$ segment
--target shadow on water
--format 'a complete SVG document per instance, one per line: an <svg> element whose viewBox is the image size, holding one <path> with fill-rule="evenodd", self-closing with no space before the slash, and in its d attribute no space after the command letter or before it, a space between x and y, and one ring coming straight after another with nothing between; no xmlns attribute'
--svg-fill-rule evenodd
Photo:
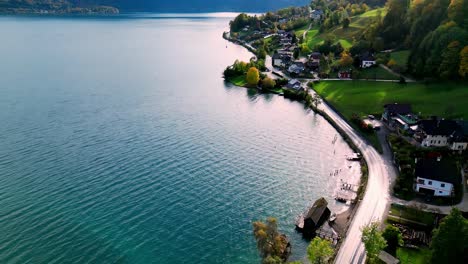
<svg viewBox="0 0 468 264"><path fill-rule="evenodd" d="M257 89L247 88L247 97L248 97L250 101L255 102L257 101L259 94Z"/></svg>
<svg viewBox="0 0 468 264"><path fill-rule="evenodd" d="M262 97L264 98L266 102L271 102L274 96L278 96L270 93L262 93Z"/></svg>

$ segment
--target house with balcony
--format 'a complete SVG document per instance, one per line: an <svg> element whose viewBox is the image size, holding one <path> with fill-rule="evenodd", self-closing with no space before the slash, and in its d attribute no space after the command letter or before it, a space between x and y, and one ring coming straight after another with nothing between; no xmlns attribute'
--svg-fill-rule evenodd
<svg viewBox="0 0 468 264"><path fill-rule="evenodd" d="M459 170L455 162L447 158L438 157L427 158L416 160L415 175L416 182L415 185L415 191L426 196L443 197L449 197L454 196L455 192L454 191L456 185L461 184L461 179Z"/></svg>

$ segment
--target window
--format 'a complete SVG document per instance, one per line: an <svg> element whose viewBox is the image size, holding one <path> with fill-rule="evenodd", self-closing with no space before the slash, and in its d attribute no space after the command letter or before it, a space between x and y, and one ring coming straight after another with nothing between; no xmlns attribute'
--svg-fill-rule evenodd
<svg viewBox="0 0 468 264"><path fill-rule="evenodd" d="M432 181L428 181L428 185L432 185Z"/></svg>
<svg viewBox="0 0 468 264"><path fill-rule="evenodd" d="M439 144L442 142L439 140L438 143Z"/></svg>
<svg viewBox="0 0 468 264"><path fill-rule="evenodd" d="M418 179L418 184L424 184L424 180L422 179Z"/></svg>
<svg viewBox="0 0 468 264"><path fill-rule="evenodd" d="M439 194L443 193L441 192L443 191L439 191Z"/></svg>
<svg viewBox="0 0 468 264"><path fill-rule="evenodd" d="M441 187L445 187L445 184L443 183L442 182Z"/></svg>

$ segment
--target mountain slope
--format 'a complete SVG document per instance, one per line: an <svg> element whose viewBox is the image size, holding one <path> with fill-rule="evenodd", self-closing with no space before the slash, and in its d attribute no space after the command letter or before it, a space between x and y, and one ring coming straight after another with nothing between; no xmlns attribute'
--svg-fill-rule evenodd
<svg viewBox="0 0 468 264"><path fill-rule="evenodd" d="M7 10L14 13L14 10L20 10L25 13L30 12L36 12L39 10L46 10L58 13L66 13L72 10L84 10L88 11L103 6L118 8L122 12L210 12L230 11L239 12L263 12L289 6L302 6L310 4L310 0L257 0L255 1L249 0L153 0L0 0L0 12Z"/></svg>

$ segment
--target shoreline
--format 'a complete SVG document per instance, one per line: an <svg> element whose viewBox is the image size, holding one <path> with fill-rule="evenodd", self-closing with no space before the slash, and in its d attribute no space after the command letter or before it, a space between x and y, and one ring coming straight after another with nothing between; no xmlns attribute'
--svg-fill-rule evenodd
<svg viewBox="0 0 468 264"><path fill-rule="evenodd" d="M337 228L337 232L341 235L341 238L336 246L336 248L334 256L336 257L346 237L346 235L350 226L353 221L362 199L365 193L368 181L368 167L367 160L363 157L360 163L361 168L361 173L359 183L359 187L356 193L357 194L354 203L336 213L337 218L336 222L331 225ZM313 106L309 108L316 114L318 114L324 118L336 131L339 134L350 149L357 153L363 154L357 145L353 142L348 134L342 129L338 125L326 112ZM229 32L223 32L223 38L227 41L245 48L254 54L254 49L238 41L236 41L228 37ZM260 91L259 88L239 86L228 80L224 80L235 86ZM322 103L329 105L327 102L322 99ZM304 102L296 100L294 101L304 104ZM266 94L277 94L270 92L266 92ZM336 112L340 115L342 113Z"/></svg>

